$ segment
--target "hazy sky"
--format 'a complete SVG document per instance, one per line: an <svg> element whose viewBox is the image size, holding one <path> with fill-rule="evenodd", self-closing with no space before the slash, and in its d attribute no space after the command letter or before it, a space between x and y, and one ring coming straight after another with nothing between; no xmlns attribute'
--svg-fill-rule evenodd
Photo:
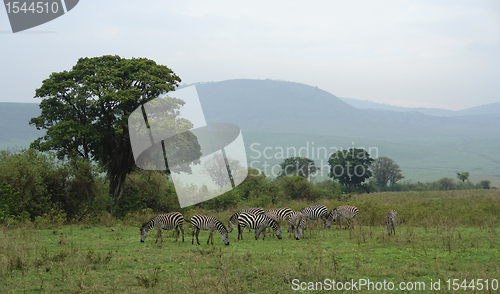
<svg viewBox="0 0 500 294"><path fill-rule="evenodd" d="M33 97L36 89L51 73L71 69L80 57L91 57L111 54L128 58L145 57L171 68L186 83L217 81L240 78L285 80L316 86L337 96L410 107L436 107L456 110L500 101L500 0L485 1L331 1L167 1L88 1L82 0L72 11L50 22L23 32L12 34L5 9L0 8L0 102L38 102Z"/></svg>

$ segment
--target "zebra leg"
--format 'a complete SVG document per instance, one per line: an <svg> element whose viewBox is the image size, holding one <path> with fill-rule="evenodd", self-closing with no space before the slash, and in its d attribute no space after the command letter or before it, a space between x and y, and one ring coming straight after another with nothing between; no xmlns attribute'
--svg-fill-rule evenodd
<svg viewBox="0 0 500 294"><path fill-rule="evenodd" d="M176 241L177 243L180 233L178 227L175 227L176 233L177 231Z"/></svg>
<svg viewBox="0 0 500 294"><path fill-rule="evenodd" d="M210 240L212 239L212 243L213 246L213 241L212 237L213 239L213 230L210 230L209 233L209 237L207 241L207 245L208 245Z"/></svg>
<svg viewBox="0 0 500 294"><path fill-rule="evenodd" d="M195 231L195 227L193 224L192 229L192 244L194 244L194 239Z"/></svg>
<svg viewBox="0 0 500 294"><path fill-rule="evenodd" d="M243 240L242 233L242 229L239 223L238 226L238 239L239 241L241 236L241 240Z"/></svg>
<svg viewBox="0 0 500 294"><path fill-rule="evenodd" d="M198 237L200 232L200 228L197 227L196 230L196 234L197 244L200 245Z"/></svg>
<svg viewBox="0 0 500 294"><path fill-rule="evenodd" d="M181 224L180 229L182 233L182 242L184 242L184 232L183 227Z"/></svg>
<svg viewBox="0 0 500 294"><path fill-rule="evenodd" d="M163 242L162 231L162 229L160 228L158 228L157 233L157 237L155 243L159 242L158 241L158 238L162 237L161 238L161 242Z"/></svg>

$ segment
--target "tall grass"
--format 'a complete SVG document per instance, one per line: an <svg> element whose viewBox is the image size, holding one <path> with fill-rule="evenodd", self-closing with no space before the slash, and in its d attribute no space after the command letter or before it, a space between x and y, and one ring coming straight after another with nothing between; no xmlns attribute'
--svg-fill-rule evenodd
<svg viewBox="0 0 500 294"><path fill-rule="evenodd" d="M120 220L104 213L100 218L87 218L78 223L68 224L41 218L34 222L26 222L0 227L0 293L30 292L39 293L154 293L158 292L179 293L290 293L293 279L308 282L329 280L344 281L363 278L375 281L436 281L450 278L467 279L498 279L500 254L499 195L492 191L402 192L355 195L344 202L323 199L314 203L326 205L330 209L339 205L355 205L361 210L360 218L352 230L323 229L321 225L307 228L303 239L298 241L285 235L281 241L274 237L256 241L248 230L243 241L238 241L236 234L230 233L230 245L225 247L216 231L213 245L192 245L190 241L191 231L186 222L186 242L175 242L174 230L163 232L165 242L154 244L156 231L152 231L145 243L140 243L139 225L154 215L150 210L131 213ZM233 208L219 211L192 208L183 212L186 219L197 213L213 215L225 223L233 212L254 204L249 202ZM387 236L382 223L388 208L396 209L400 220L395 236ZM301 200L292 200L274 205L266 205L265 209L284 206L297 210L312 203ZM208 232L202 231L199 239L208 238Z"/></svg>

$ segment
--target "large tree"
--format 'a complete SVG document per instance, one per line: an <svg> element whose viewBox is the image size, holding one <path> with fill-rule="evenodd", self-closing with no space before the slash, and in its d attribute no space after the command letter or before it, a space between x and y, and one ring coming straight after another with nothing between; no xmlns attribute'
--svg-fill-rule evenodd
<svg viewBox="0 0 500 294"><path fill-rule="evenodd" d="M45 136L34 141L30 146L42 151L55 150L59 158L70 156L77 156L94 161L101 165L107 175L109 183L109 192L114 201L114 207L120 202L126 177L133 170L135 165L129 137L127 119L136 108L166 92L173 91L181 80L170 68L145 58L124 59L118 56L103 56L91 58L80 58L77 63L71 70L51 74L36 91L35 98L42 98L40 105L42 111L40 116L31 119L30 123L41 129L47 129ZM169 113L175 117L184 101L172 98Z"/></svg>
<svg viewBox="0 0 500 294"><path fill-rule="evenodd" d="M374 159L369 155L365 149L359 148L351 148L347 150L340 150L332 154L329 159L330 171L329 176L338 181L344 188L345 192L350 192L354 191L356 187L373 175L369 169L369 168Z"/></svg>
<svg viewBox="0 0 500 294"><path fill-rule="evenodd" d="M317 168L313 160L305 157L291 157L285 159L283 163L279 164L282 169L278 175L278 178L283 176L296 175L300 176L304 178L308 178L310 174L313 174L317 172Z"/></svg>
<svg viewBox="0 0 500 294"><path fill-rule="evenodd" d="M373 176L376 182L379 187L386 187L388 183L392 186L398 181L404 178L402 171L399 166L393 159L386 157L379 157L372 163L371 168L373 172Z"/></svg>

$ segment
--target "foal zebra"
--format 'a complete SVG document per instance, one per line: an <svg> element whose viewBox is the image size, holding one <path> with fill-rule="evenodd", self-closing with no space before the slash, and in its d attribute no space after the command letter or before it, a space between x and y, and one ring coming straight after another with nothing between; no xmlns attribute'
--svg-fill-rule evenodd
<svg viewBox="0 0 500 294"><path fill-rule="evenodd" d="M391 210L388 211L385 219L386 223L387 230L389 237L393 231L395 236L396 233L395 228L397 224L397 213L396 211L391 209Z"/></svg>
<svg viewBox="0 0 500 294"><path fill-rule="evenodd" d="M328 215L326 219L326 225L327 229L329 229L331 225L331 221L335 221L336 223L337 229L339 225L341 228L346 222L346 220L348 224L343 228L348 228L346 227L352 228L352 219L358 215L359 214L359 210L355 206L351 206L345 205L347 206L340 206L333 209L332 210ZM342 224L340 224L340 220L342 220Z"/></svg>
<svg viewBox="0 0 500 294"><path fill-rule="evenodd" d="M303 231L306 225L306 217L300 212L294 211L289 214L288 222L289 224L290 229L294 231L295 239L298 240L303 236ZM289 236L290 238L291 236L291 231Z"/></svg>
<svg viewBox="0 0 500 294"><path fill-rule="evenodd" d="M322 219L324 224L326 224L326 217L328 213L328 212L327 208L323 205L313 205L315 206L310 206L302 209L300 212L305 216L306 220L307 223L309 220Z"/></svg>
<svg viewBox="0 0 500 294"><path fill-rule="evenodd" d="M234 226L238 218L241 213L261 214L265 213L264 212L264 209L259 207L257 208L253 208L243 209L233 214L228 221L228 230L229 234L234 228Z"/></svg>
<svg viewBox="0 0 500 294"><path fill-rule="evenodd" d="M156 216L146 223L142 225L140 229L141 233L141 242L144 242L147 237L150 230L154 228L158 228L156 242L156 244L160 236L163 243L162 230L170 230L175 228L177 232L176 243L179 236L179 228L182 232L182 240L184 243L184 232L182 224L183 224L184 218L181 213L177 212L170 212L172 213L162 214Z"/></svg>
<svg viewBox="0 0 500 294"><path fill-rule="evenodd" d="M265 211L264 214L265 215L277 222L279 223L285 221L287 221L289 216L292 211L290 208L286 207L283 208L273 209L272 209ZM268 232L270 232L271 228L270 229L269 227Z"/></svg>
<svg viewBox="0 0 500 294"><path fill-rule="evenodd" d="M272 219L265 215L261 214L255 215L257 214L253 214L242 212L238 217L238 240L243 239L242 232L245 226L252 229L255 229L255 238L257 241L262 231L263 235L263 241L265 238L265 229L270 226L274 231L275 235L282 240L281 229L278 223Z"/></svg>
<svg viewBox="0 0 500 294"><path fill-rule="evenodd" d="M227 245L229 245L229 239L228 232L225 226L218 220L215 217L198 214L192 217L190 221L185 220L192 225L192 244L194 244L194 237L196 233L197 244L200 245L198 238L200 230L209 230L209 237L207 241L208 245L210 240L213 246L213 231L218 230L222 237L222 241Z"/></svg>

